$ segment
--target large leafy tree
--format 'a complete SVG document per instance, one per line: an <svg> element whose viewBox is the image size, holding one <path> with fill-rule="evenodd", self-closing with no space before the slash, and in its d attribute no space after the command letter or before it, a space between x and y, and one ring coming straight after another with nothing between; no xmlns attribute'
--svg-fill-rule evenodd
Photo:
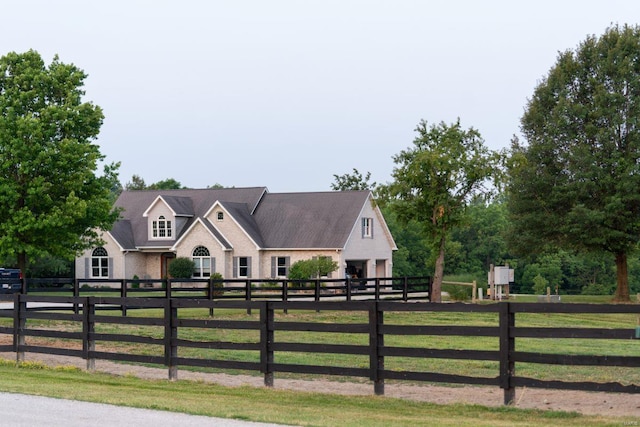
<svg viewBox="0 0 640 427"><path fill-rule="evenodd" d="M340 175L333 174L335 182L331 184L331 189L337 191L362 190L373 190L377 186L376 182L370 182L371 175L369 171L363 176L356 168L352 168L353 173Z"/></svg>
<svg viewBox="0 0 640 427"><path fill-rule="evenodd" d="M626 258L637 246L640 239L640 31L638 27L616 26L608 29L601 37L590 36L574 50L562 52L546 77L538 84L522 118L522 131L528 145L522 145L515 141L513 145L509 199L509 207L514 227L514 246L527 253L546 250L549 245L592 252L608 252L615 258L617 273L616 301L630 301Z"/></svg>
<svg viewBox="0 0 640 427"><path fill-rule="evenodd" d="M450 125L443 123L429 126L423 119L416 128L417 135L413 142L413 146L395 155L393 159L396 166L392 174L394 181L381 191L392 201L388 204L395 212L399 221L406 224L416 221L424 227L423 231L433 245L433 252L436 254L432 301L441 302L441 290L444 268L447 237L452 229L460 224L465 216L466 207L473 198L488 191L487 183L496 170L498 155L487 148L479 132L472 128L464 130L458 121Z"/></svg>
<svg viewBox="0 0 640 427"><path fill-rule="evenodd" d="M98 229L110 229L119 214L112 210L112 190L117 184L117 164L107 164L99 177L95 172L103 158L95 141L103 121L102 109L91 103L82 101L85 73L74 65L61 63L56 56L50 65L46 66L38 52L10 53L0 59L0 206L0 257L16 258L20 268L25 269L28 259L46 255L71 258L79 251L99 242Z"/></svg>

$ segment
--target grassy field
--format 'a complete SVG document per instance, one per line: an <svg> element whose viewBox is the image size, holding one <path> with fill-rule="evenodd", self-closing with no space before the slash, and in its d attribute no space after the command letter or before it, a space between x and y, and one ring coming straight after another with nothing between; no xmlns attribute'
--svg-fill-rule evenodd
<svg viewBox="0 0 640 427"><path fill-rule="evenodd" d="M48 368L42 365L33 363L16 364L12 362L0 361L0 390L5 391L153 409L227 418L291 425L316 426L475 426L607 426L636 425L637 419L626 417L598 416L583 416L576 413L516 409L507 407L490 408L474 405L442 405L371 396L361 397L273 390L245 387L230 388L208 383L183 381L150 381L128 376L120 377L97 373L88 373L72 368Z"/></svg>
<svg viewBox="0 0 640 427"><path fill-rule="evenodd" d="M573 426L598 425L634 425L639 421L612 417L589 417L568 413L459 405L444 406L378 397L353 397L247 388L231 388L196 382L147 381L131 377L118 377L69 369L49 369L39 364L0 363L0 390L34 394L231 418L296 425L340 425L375 426L379 425L538 426L544 425ZM517 363L517 375L535 378L574 381L619 382L640 385L640 370L636 368L617 368L529 364ZM617 355L639 355L640 340L519 339L516 350L550 353ZM634 329L638 321L636 314L578 314L520 314L516 320L516 326L573 328L581 327ZM489 361L386 357L385 368L395 370L449 373L493 378L498 375L498 362ZM499 320L496 313L397 312L385 314L385 324L442 326L449 325L496 326ZM385 346L455 349L498 350L498 339L489 337L437 336L398 336L385 337ZM344 355L290 352L276 352L276 363L361 367L368 367L368 356ZM368 334L276 331L276 342L296 342L368 345ZM367 312L312 311L291 312L287 314L276 312L276 322L281 321L363 324L368 322ZM259 332L251 330L180 328L178 338L196 341L254 342L259 341ZM258 362L258 351L212 350L180 347L180 356ZM164 327L97 324L96 332L139 335L163 338ZM162 355L163 348L159 346L113 342L99 342L97 350L125 353ZM29 319L28 328L80 331L80 322ZM215 320L259 320L258 312L248 315L244 310L216 310ZM29 344L79 347L79 342L31 336L26 338ZM180 309L180 318L208 319L208 309ZM129 317L161 317L161 310L130 310ZM0 319L0 326L11 326L11 319ZM119 312L106 312L105 315L119 316ZM343 378L350 381L366 381L366 379ZM278 374L278 378L294 375Z"/></svg>

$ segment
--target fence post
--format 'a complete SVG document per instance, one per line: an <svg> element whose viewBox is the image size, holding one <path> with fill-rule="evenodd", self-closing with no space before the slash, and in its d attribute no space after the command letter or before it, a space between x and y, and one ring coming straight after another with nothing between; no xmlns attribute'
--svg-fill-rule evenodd
<svg viewBox="0 0 640 427"><path fill-rule="evenodd" d="M271 302L265 301L262 306L260 313L261 335L260 342L261 352L260 356L261 362L261 371L264 375L264 385L267 387L274 387L274 374L273 370L274 354L273 350L274 334L274 310Z"/></svg>
<svg viewBox="0 0 640 427"><path fill-rule="evenodd" d="M382 328L384 321L384 313L378 309L379 305L378 301L372 301L369 305L369 318L370 340L370 377L374 384L374 391L375 395L384 395L384 377L382 373L384 369L384 356L382 356L380 351L384 345L384 335L382 332Z"/></svg>
<svg viewBox="0 0 640 427"><path fill-rule="evenodd" d="M164 281L166 285L165 288L165 295L166 299L170 299L172 296L172 279L170 278L165 278Z"/></svg>
<svg viewBox="0 0 640 427"><path fill-rule="evenodd" d="M245 299L247 302L251 301L252 296L251 291L251 280L246 278L245 283ZM250 315L252 313L250 305L248 303L247 308L247 314Z"/></svg>
<svg viewBox="0 0 640 427"><path fill-rule="evenodd" d="M21 362L25 360L25 356L23 348L25 344L25 336L23 332L26 327L26 321L27 305L23 298L23 294L14 294L14 317L13 321L14 325L13 330L14 334L13 339L13 346L16 353L16 361Z"/></svg>
<svg viewBox="0 0 640 427"><path fill-rule="evenodd" d="M314 298L316 303L320 301L320 279L316 277L314 285L315 292L315 296ZM315 311L319 313L320 312L319 308Z"/></svg>
<svg viewBox="0 0 640 427"><path fill-rule="evenodd" d="M477 284L476 280L473 280L472 285L472 303L476 303L477 301Z"/></svg>
<svg viewBox="0 0 640 427"><path fill-rule="evenodd" d="M374 291L375 297L374 295L375 300L380 300L380 279L377 277L376 276L374 283Z"/></svg>
<svg viewBox="0 0 640 427"><path fill-rule="evenodd" d="M78 298L80 293L80 283L79 279L75 278L73 285L73 296L74 298ZM75 314L79 314L79 308L78 304L74 302L73 306L73 310Z"/></svg>
<svg viewBox="0 0 640 427"><path fill-rule="evenodd" d="M508 302L502 302L500 305L499 323L500 339L500 386L504 392L504 405L512 405L515 401L515 388L512 384L512 378L515 373L515 363L513 359L513 354L515 351L515 338L512 333L512 330L515 326L515 315L511 309L511 304Z"/></svg>
<svg viewBox="0 0 640 427"><path fill-rule="evenodd" d="M352 290L351 277L347 277L345 283L346 281L346 299L347 301L351 301L352 294Z"/></svg>
<svg viewBox="0 0 640 427"><path fill-rule="evenodd" d="M125 279L121 279L120 282L121 286L121 290L120 294L123 299L127 297L127 280ZM127 307L125 303L123 302L121 306L121 312L123 317L127 317Z"/></svg>
<svg viewBox="0 0 640 427"><path fill-rule="evenodd" d="M286 303L288 300L288 282L287 280L283 280L282 283L283 288L282 293L282 301ZM288 313L287 305L285 305L284 311L284 315Z"/></svg>
<svg viewBox="0 0 640 427"><path fill-rule="evenodd" d="M214 299L214 294L215 288L214 283L214 279L210 277L208 281L208 294L207 296L208 300L212 302ZM209 316L212 317L214 316L214 309L212 305L209 309Z"/></svg>
<svg viewBox="0 0 640 427"><path fill-rule="evenodd" d="M95 328L95 304L92 297L85 297L83 304L83 357L86 361L86 369L91 371L95 369L95 358L91 355L95 350L95 342L94 338Z"/></svg>
<svg viewBox="0 0 640 427"><path fill-rule="evenodd" d="M177 367L174 363L178 355L176 339L177 341L177 309L173 305L173 299L167 299L165 302L165 311L164 315L165 329L165 364L168 368L168 372L169 380L177 380L178 374Z"/></svg>

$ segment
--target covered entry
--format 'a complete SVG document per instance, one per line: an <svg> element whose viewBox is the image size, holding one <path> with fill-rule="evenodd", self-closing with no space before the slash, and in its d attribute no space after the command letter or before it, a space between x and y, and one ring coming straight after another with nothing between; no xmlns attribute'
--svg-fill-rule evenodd
<svg viewBox="0 0 640 427"><path fill-rule="evenodd" d="M352 260L346 262L346 269L345 276L353 279L362 278L367 278L367 260Z"/></svg>

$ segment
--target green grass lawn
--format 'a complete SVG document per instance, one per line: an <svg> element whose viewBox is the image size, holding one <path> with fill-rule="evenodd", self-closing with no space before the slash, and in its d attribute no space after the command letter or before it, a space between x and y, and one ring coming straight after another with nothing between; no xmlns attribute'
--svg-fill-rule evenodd
<svg viewBox="0 0 640 427"><path fill-rule="evenodd" d="M291 425L316 426L438 426L607 426L632 425L638 421L628 417L596 416L583 416L579 414L554 411L524 410L507 407L493 408L464 404L443 405L372 396L357 397L306 392L298 392L246 387L226 387L204 382L145 380L129 376L121 377L98 373L87 373L74 368L48 368L35 362L17 365L13 362L0 361L0 390L4 391L153 409L157 409L201 415Z"/></svg>

